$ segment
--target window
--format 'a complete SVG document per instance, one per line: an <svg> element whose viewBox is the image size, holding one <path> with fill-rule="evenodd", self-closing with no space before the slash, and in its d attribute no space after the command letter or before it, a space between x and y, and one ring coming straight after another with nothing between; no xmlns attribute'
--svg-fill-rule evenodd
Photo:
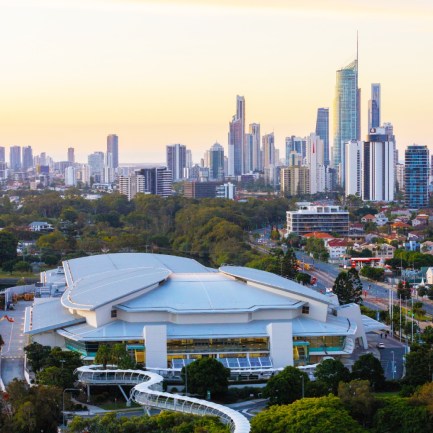
<svg viewBox="0 0 433 433"><path fill-rule="evenodd" d="M302 314L309 314L309 307L308 305L304 305L302 308Z"/></svg>
<svg viewBox="0 0 433 433"><path fill-rule="evenodd" d="M111 310L111 318L117 318L117 310Z"/></svg>

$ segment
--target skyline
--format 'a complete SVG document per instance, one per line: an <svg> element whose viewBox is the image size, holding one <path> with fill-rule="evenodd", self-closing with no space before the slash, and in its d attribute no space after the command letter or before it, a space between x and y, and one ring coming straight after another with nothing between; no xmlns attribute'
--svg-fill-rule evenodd
<svg viewBox="0 0 433 433"><path fill-rule="evenodd" d="M433 139L429 130L429 120L433 117L431 77L433 73L433 61L425 55L432 49L433 33L428 26L433 16L433 7L423 0L411 3L384 1L376 8L373 2L329 2L325 9L320 2L309 3L309 7L275 0L263 7L258 0L248 7L237 1L233 7L224 2L167 1L156 4L145 1L17 1L12 4L1 0L0 34L7 43L3 55L0 113L0 146L32 146L35 154L45 151L56 160L66 160L68 147L75 147L76 161L85 161L89 153L105 149L107 134L119 135L119 158L122 163L137 161L163 162L167 144L182 143L192 150L195 163L216 140L227 151L229 124L235 109L236 94L245 96L246 125L260 122L262 135L274 131L276 148L284 150L284 137L291 135L304 136L315 130L316 112L319 107L329 107L332 116L336 71L356 57L356 31L359 30L359 86L361 90L361 140L366 136L371 83L381 83L382 122L393 122L399 152L412 143L433 147Z"/></svg>

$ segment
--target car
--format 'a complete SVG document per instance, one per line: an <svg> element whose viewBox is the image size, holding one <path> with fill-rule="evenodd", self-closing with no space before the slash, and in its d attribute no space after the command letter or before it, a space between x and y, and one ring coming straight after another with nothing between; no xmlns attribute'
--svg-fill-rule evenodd
<svg viewBox="0 0 433 433"><path fill-rule="evenodd" d="M385 344L381 342L377 343L376 347L379 349L383 349L385 348Z"/></svg>

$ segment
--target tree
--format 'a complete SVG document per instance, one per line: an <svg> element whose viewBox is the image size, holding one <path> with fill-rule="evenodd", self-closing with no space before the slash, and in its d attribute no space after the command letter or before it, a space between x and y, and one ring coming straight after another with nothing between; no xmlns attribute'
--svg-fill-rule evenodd
<svg viewBox="0 0 433 433"><path fill-rule="evenodd" d="M329 392L336 394L338 389L339 382L346 382L350 380L350 374L349 370L345 367L341 361L336 359L326 359L321 362L316 368L315 373L316 380L324 384Z"/></svg>
<svg viewBox="0 0 433 433"><path fill-rule="evenodd" d="M378 391L382 390L385 384L385 378L383 369L381 363L372 353L368 353L360 356L355 362L352 368L352 379L368 380L370 383L374 391Z"/></svg>
<svg viewBox="0 0 433 433"><path fill-rule="evenodd" d="M266 410L261 412L252 419L251 424L251 433L302 433L306 432L311 433L360 433L364 431L359 425L349 414L342 404L339 398L331 396L316 398L307 398L296 401L290 405L280 406L273 406Z"/></svg>
<svg viewBox="0 0 433 433"><path fill-rule="evenodd" d="M297 259L294 251L292 248L288 248L282 259L282 275L283 277L293 279L297 272Z"/></svg>
<svg viewBox="0 0 433 433"><path fill-rule="evenodd" d="M370 384L368 380L353 380L347 383L340 382L338 388L338 396L352 417L365 427L370 427L373 422L373 417L377 406L377 402L373 394L372 395Z"/></svg>
<svg viewBox="0 0 433 433"><path fill-rule="evenodd" d="M220 396L226 393L228 389L228 381L230 374L230 370L223 366L223 364L213 358L205 357L204 358L200 358L183 368L181 373L184 384L187 381L188 392L204 397L210 392L212 396Z"/></svg>
<svg viewBox="0 0 433 433"><path fill-rule="evenodd" d="M31 265L27 262L23 261L19 261L14 264L13 270L17 272L30 272L31 270Z"/></svg>
<svg viewBox="0 0 433 433"><path fill-rule="evenodd" d="M45 365L51 350L50 346L44 346L36 342L32 343L23 348L26 353L27 357L27 361L30 365L34 373L36 373L42 369Z"/></svg>
<svg viewBox="0 0 433 433"><path fill-rule="evenodd" d="M18 241L16 237L11 233L7 231L3 230L0 233L0 266L3 266L4 263L10 261L15 261L17 257L17 249Z"/></svg>
<svg viewBox="0 0 433 433"><path fill-rule="evenodd" d="M112 348L110 345L106 344L99 344L97 352L95 356L94 362L97 364L101 364L103 365L103 369L106 369L108 364L112 362Z"/></svg>
<svg viewBox="0 0 433 433"><path fill-rule="evenodd" d="M414 386L422 385L427 382L432 380L433 370L433 348L427 344L417 345L415 344L411 346L411 351L406 356L406 374L404 378L404 383Z"/></svg>
<svg viewBox="0 0 433 433"><path fill-rule="evenodd" d="M131 369L135 367L135 363L132 359L126 348L126 344L118 343L113 345L112 350L112 360L113 364L117 365L118 368L123 369Z"/></svg>
<svg viewBox="0 0 433 433"><path fill-rule="evenodd" d="M429 382L421 386L413 395L410 399L410 402L417 405L424 405L432 416L433 414L433 382Z"/></svg>
<svg viewBox="0 0 433 433"><path fill-rule="evenodd" d="M403 299L401 300L406 300L411 298L411 290L409 286L408 285L404 285L401 281L398 283L397 292L397 297Z"/></svg>
<svg viewBox="0 0 433 433"><path fill-rule="evenodd" d="M312 238L308 238L305 246L305 250L308 254L312 254L314 258L318 260L324 261L326 262L329 258L329 254L325 246L324 241L325 240L321 239L310 237Z"/></svg>
<svg viewBox="0 0 433 433"><path fill-rule="evenodd" d="M341 305L352 303L361 303L362 299L361 297L362 293L362 282L361 282L357 271L353 267L347 272L343 271L339 273L336 279L333 287L333 291L337 296Z"/></svg>
<svg viewBox="0 0 433 433"><path fill-rule="evenodd" d="M377 268L369 266L363 266L360 272L361 275L369 279L376 281L382 281L384 276L384 269L382 268Z"/></svg>
<svg viewBox="0 0 433 433"><path fill-rule="evenodd" d="M408 404L408 400L400 397L391 397L386 399L382 400L383 407L379 408L375 416L374 431L378 433L385 433L389 432L396 433L405 433L409 432L414 433L430 433L433 431L428 410L423 406L415 406Z"/></svg>
<svg viewBox="0 0 433 433"><path fill-rule="evenodd" d="M289 404L302 397L303 385L305 390L308 385L309 379L307 374L295 367L289 366L272 377L267 383L263 393L264 397L269 398L269 405L278 405Z"/></svg>

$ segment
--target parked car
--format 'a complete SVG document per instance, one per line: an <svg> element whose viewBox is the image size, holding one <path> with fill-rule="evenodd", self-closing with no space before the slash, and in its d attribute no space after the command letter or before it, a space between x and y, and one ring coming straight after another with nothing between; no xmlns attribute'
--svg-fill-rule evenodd
<svg viewBox="0 0 433 433"><path fill-rule="evenodd" d="M380 342L378 343L377 343L376 347L379 349L384 349L385 347L384 343Z"/></svg>

